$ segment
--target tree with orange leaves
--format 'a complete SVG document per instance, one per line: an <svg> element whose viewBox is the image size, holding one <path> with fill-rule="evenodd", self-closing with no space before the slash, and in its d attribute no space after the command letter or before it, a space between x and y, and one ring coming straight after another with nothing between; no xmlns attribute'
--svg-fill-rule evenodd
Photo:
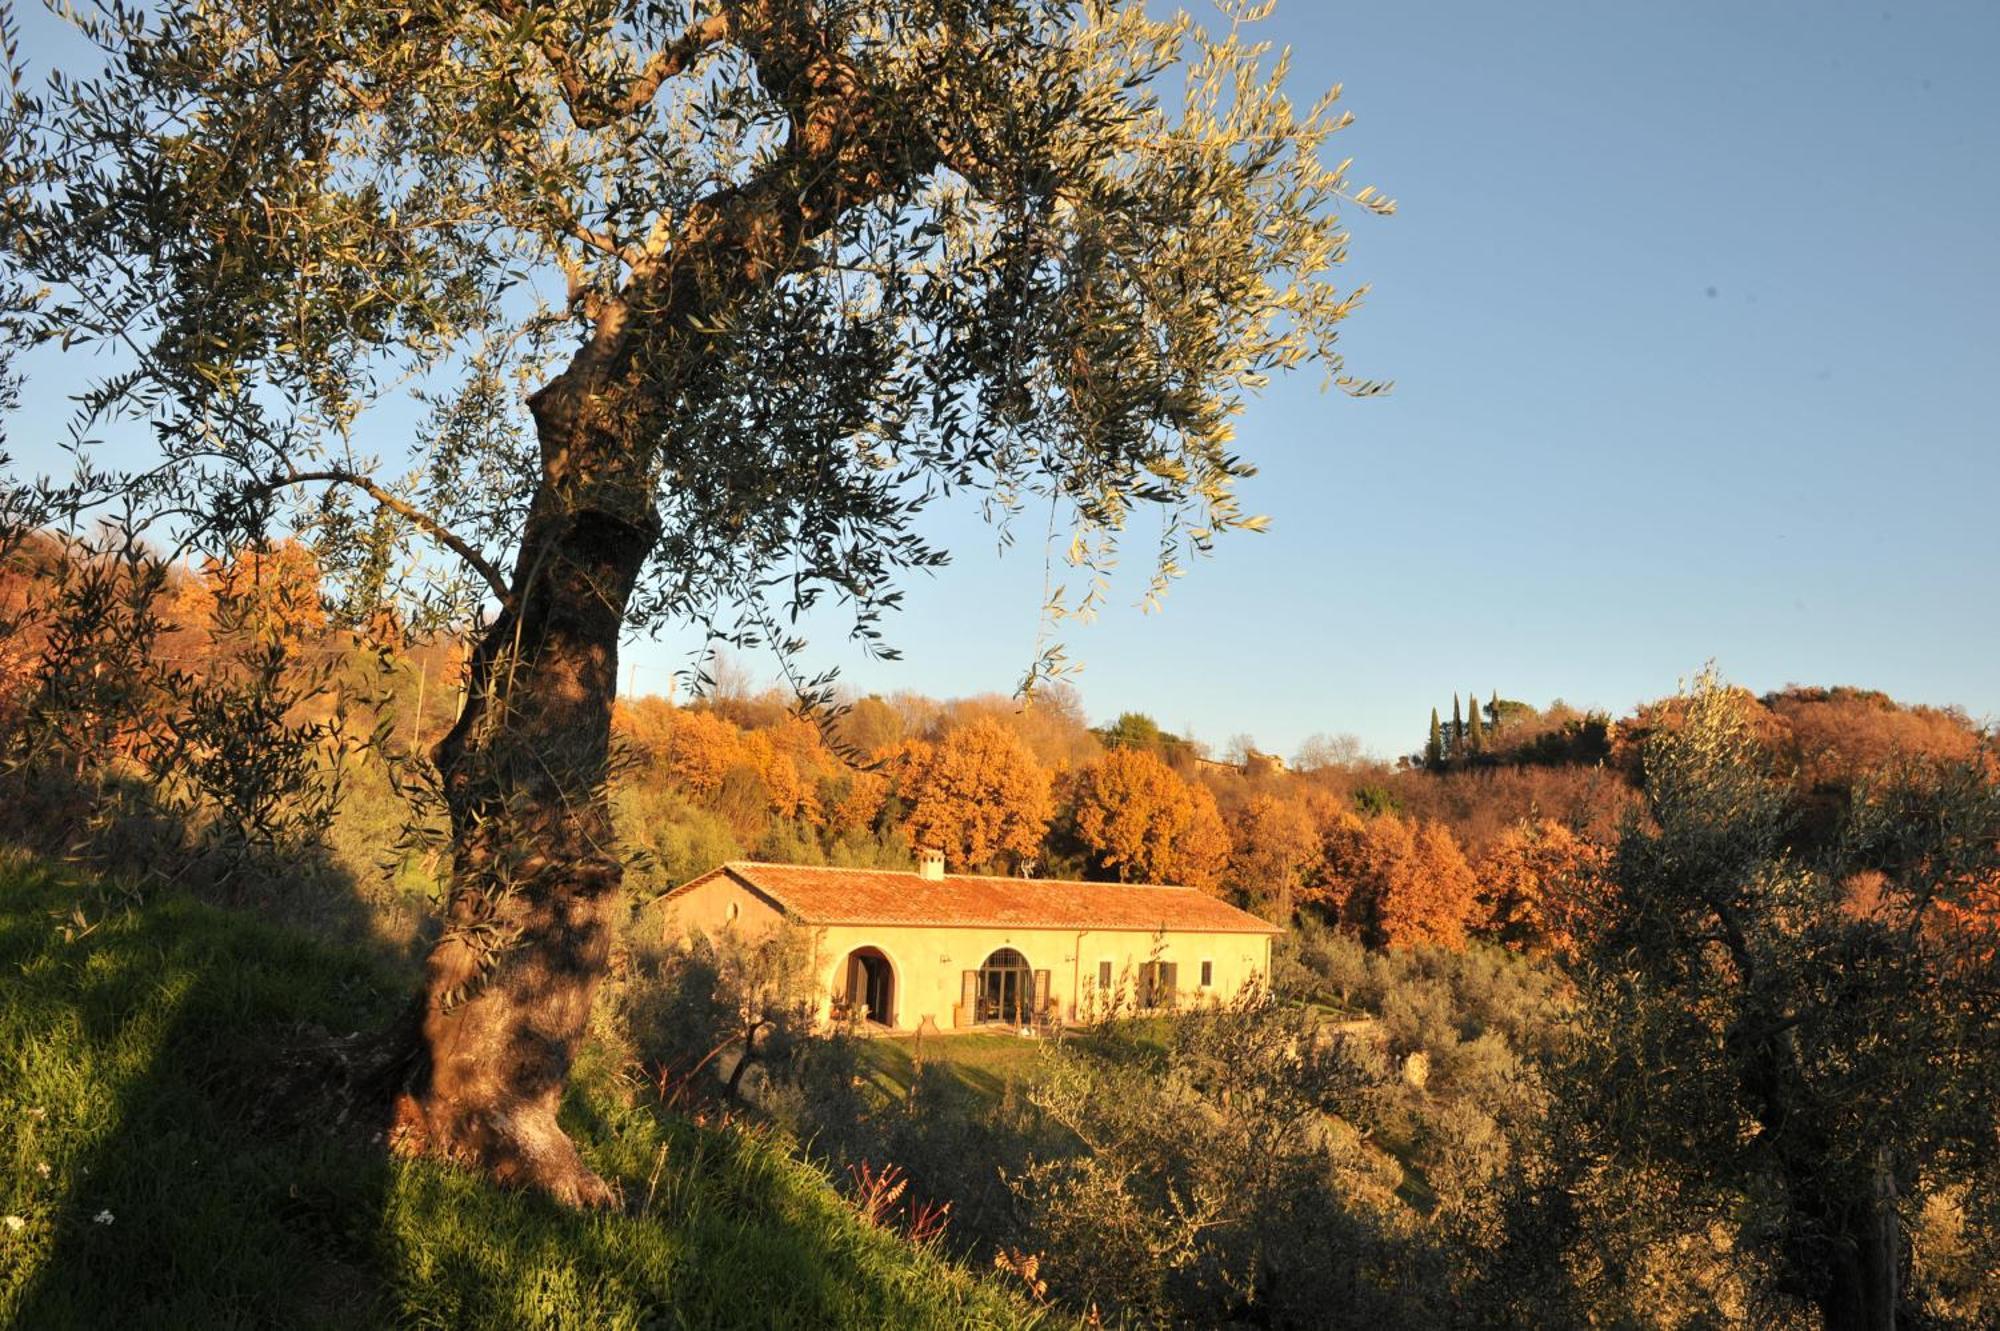
<svg viewBox="0 0 2000 1331"><path fill-rule="evenodd" d="M889 784L887 778L877 772L862 770L853 770L824 776L820 778L819 805L823 810L828 829L836 837L866 833L872 827L886 800Z"/></svg>
<svg viewBox="0 0 2000 1331"><path fill-rule="evenodd" d="M1417 822L1386 813L1365 821L1343 812L1327 833L1328 883L1321 899L1371 946L1404 947L1426 944L1463 948L1467 926L1475 910L1479 884L1455 838L1444 824L1428 820Z"/></svg>
<svg viewBox="0 0 2000 1331"><path fill-rule="evenodd" d="M621 698L614 704L613 721L614 733L628 756L649 767L664 768L673 747L673 738L678 712L671 702L656 695L644 695L634 698Z"/></svg>
<svg viewBox="0 0 2000 1331"><path fill-rule="evenodd" d="M903 825L913 845L940 848L951 865L973 871L1005 865L1016 868L1039 857L1050 814L1049 778L1022 742L990 719L981 719L953 731L936 743L906 742L898 761L897 793L908 808Z"/></svg>
<svg viewBox="0 0 2000 1331"><path fill-rule="evenodd" d="M1290 922L1299 892L1319 873L1323 860L1321 837L1309 810L1299 801L1261 793L1250 800L1232 821L1232 846L1227 877L1238 892L1281 924Z"/></svg>
<svg viewBox="0 0 2000 1331"><path fill-rule="evenodd" d="M176 588L168 614L183 626L216 632L240 629L262 639L299 643L318 637L329 623L322 589L322 573L311 551L293 539L253 544L226 559L206 559L197 575L189 577Z"/></svg>
<svg viewBox="0 0 2000 1331"><path fill-rule="evenodd" d="M1413 838L1414 855L1406 862L1406 873L1392 880L1378 905L1378 918L1385 945L1395 947L1432 943L1456 949L1465 946L1467 927L1476 905L1478 881L1451 831L1443 823L1427 820L1417 826Z"/></svg>
<svg viewBox="0 0 2000 1331"><path fill-rule="evenodd" d="M711 796L719 789L728 773L741 759L741 734L733 724L706 709L684 709L674 713L670 747L666 755L667 769L674 779L698 796Z"/></svg>
<svg viewBox="0 0 2000 1331"><path fill-rule="evenodd" d="M1218 887L1230 852L1229 836L1207 787L1186 782L1150 750L1120 747L1080 771L1076 787L1075 823L1078 837L1099 868L1116 874L1120 881L1172 882L1213 891Z"/></svg>
<svg viewBox="0 0 2000 1331"><path fill-rule="evenodd" d="M1478 867L1481 931L1512 947L1567 949L1584 923L1580 916L1594 910L1594 889L1608 856L1603 848L1578 836L1562 822L1544 818L1522 821L1507 829L1484 854Z"/></svg>

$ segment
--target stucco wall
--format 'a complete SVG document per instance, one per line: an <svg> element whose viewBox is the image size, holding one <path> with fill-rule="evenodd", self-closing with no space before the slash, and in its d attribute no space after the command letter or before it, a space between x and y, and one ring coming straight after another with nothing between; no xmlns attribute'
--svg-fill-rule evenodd
<svg viewBox="0 0 2000 1331"><path fill-rule="evenodd" d="M726 875L718 875L708 881L696 884L655 907L660 941L670 943L696 931L717 938L731 925L745 938L755 936L774 928L783 919L779 911L763 898Z"/></svg>
<svg viewBox="0 0 2000 1331"><path fill-rule="evenodd" d="M963 971L977 969L994 951L1009 947L1022 954L1031 970L1048 972L1053 1000L1066 1020L1076 1019L1080 1001L1087 1007L1095 990L1101 963L1110 962L1114 985L1135 983L1140 969L1158 951L1157 960L1175 963L1181 1004L1229 999L1252 977L1268 976L1270 940L1267 935L1049 930L960 927L829 926L819 943L822 991L830 998L845 981L845 961L854 948L875 948L889 959L896 977L896 1008L891 1025L911 1030L929 1016L940 1029L951 1029L961 996ZM1211 962L1210 986L1201 988L1201 962Z"/></svg>
<svg viewBox="0 0 2000 1331"><path fill-rule="evenodd" d="M888 959L895 978L895 1000L890 1022L896 1029L914 1029L928 1016L942 1031L953 1028L965 970L976 970L994 951L1009 947L1022 954L1031 970L1048 972L1053 1002L1066 1020L1074 1020L1093 1000L1102 964L1109 962L1114 986L1135 984L1142 965L1154 958L1176 964L1180 1004L1228 1000L1249 980L1269 976L1270 936L1261 934L1002 928L837 925L817 930L816 959L823 1017L846 988L849 954L870 947ZM761 898L724 874L659 906L664 941L695 930L718 935L729 922L746 937L775 926L781 917ZM1209 985L1201 986L1202 962L1210 962Z"/></svg>

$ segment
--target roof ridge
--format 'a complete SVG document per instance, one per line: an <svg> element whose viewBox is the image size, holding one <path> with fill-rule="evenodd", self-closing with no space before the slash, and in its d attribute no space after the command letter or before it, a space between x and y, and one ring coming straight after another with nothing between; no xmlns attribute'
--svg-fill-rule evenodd
<svg viewBox="0 0 2000 1331"><path fill-rule="evenodd" d="M977 882L999 882L1098 888L1115 888L1197 892L1205 896L1211 895L1189 884L1111 882L1063 878L1022 877L1018 875L955 873L946 873L943 878ZM875 866L844 866L803 864L791 862L736 859L723 862L719 867L767 868L841 874L894 874L922 879L918 869Z"/></svg>
<svg viewBox="0 0 2000 1331"><path fill-rule="evenodd" d="M1212 893L1182 885L1099 883L1074 880L955 874L928 881L915 870L791 864L746 859L726 861L666 894L665 901L719 875L730 877L784 911L815 925L894 924L941 927L980 923L1019 928L1191 929L1200 932L1277 934L1283 930ZM1162 900L1142 903L1136 899L1149 894ZM887 905L879 894L887 892L895 903ZM805 881L810 877L832 880L818 884Z"/></svg>

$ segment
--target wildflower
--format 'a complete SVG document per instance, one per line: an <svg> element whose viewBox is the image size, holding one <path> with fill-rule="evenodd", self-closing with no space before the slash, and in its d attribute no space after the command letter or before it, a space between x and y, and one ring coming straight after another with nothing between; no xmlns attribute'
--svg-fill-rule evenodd
<svg viewBox="0 0 2000 1331"><path fill-rule="evenodd" d="M10 1214L0 1218L0 1224L4 1224L7 1231L11 1233L19 1233L25 1226L25 1221L22 1216Z"/></svg>
<svg viewBox="0 0 2000 1331"><path fill-rule="evenodd" d="M52 1172L51 1167L47 1161L42 1161L37 1164L37 1172L41 1177L45 1179L50 1177Z"/></svg>
<svg viewBox="0 0 2000 1331"><path fill-rule="evenodd" d="M104 1225L110 1225L114 1219L112 1212L107 1209L98 1212L93 1218L93 1223Z"/></svg>

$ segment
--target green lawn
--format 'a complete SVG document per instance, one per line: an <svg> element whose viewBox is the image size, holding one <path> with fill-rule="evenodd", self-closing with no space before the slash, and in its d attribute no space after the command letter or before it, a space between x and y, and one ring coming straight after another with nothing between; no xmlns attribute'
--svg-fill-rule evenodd
<svg viewBox="0 0 2000 1331"><path fill-rule="evenodd" d="M922 1037L920 1054L926 1062L948 1067L954 1076L982 1099L998 1099L1008 1082L1030 1079L1043 1047L1043 1041L1006 1032L992 1033L974 1031ZM920 1041L914 1036L881 1036L861 1041L861 1053L874 1085L888 1095L906 1094L914 1077Z"/></svg>
<svg viewBox="0 0 2000 1331"><path fill-rule="evenodd" d="M1033 1318L997 1287L858 1219L818 1173L757 1132L700 1127L629 1101L602 1049L580 1070L565 1121L596 1169L624 1184L631 1214L579 1216L433 1163L396 1163L364 1136L271 1102L280 1051L304 1029L346 1033L383 1021L399 997L369 960L174 897L71 917L87 887L14 861L0 867L0 1326L31 1327L748 1327L1015 1326Z"/></svg>
<svg viewBox="0 0 2000 1331"><path fill-rule="evenodd" d="M928 1063L945 1065L959 1081L984 1100L997 1100L1009 1082L1024 1084L1033 1079L1048 1040L1022 1037L1012 1033L975 1031L928 1036L921 1039L921 1057ZM888 1096L906 1094L914 1077L920 1041L914 1036L881 1036L861 1041L862 1057L874 1086ZM1136 1032L1138 1045L1164 1047L1171 1031L1171 1018L1151 1017L1128 1023L1123 1037L1130 1043ZM1092 1037L1084 1030L1073 1030L1066 1038L1073 1046L1092 1048Z"/></svg>

